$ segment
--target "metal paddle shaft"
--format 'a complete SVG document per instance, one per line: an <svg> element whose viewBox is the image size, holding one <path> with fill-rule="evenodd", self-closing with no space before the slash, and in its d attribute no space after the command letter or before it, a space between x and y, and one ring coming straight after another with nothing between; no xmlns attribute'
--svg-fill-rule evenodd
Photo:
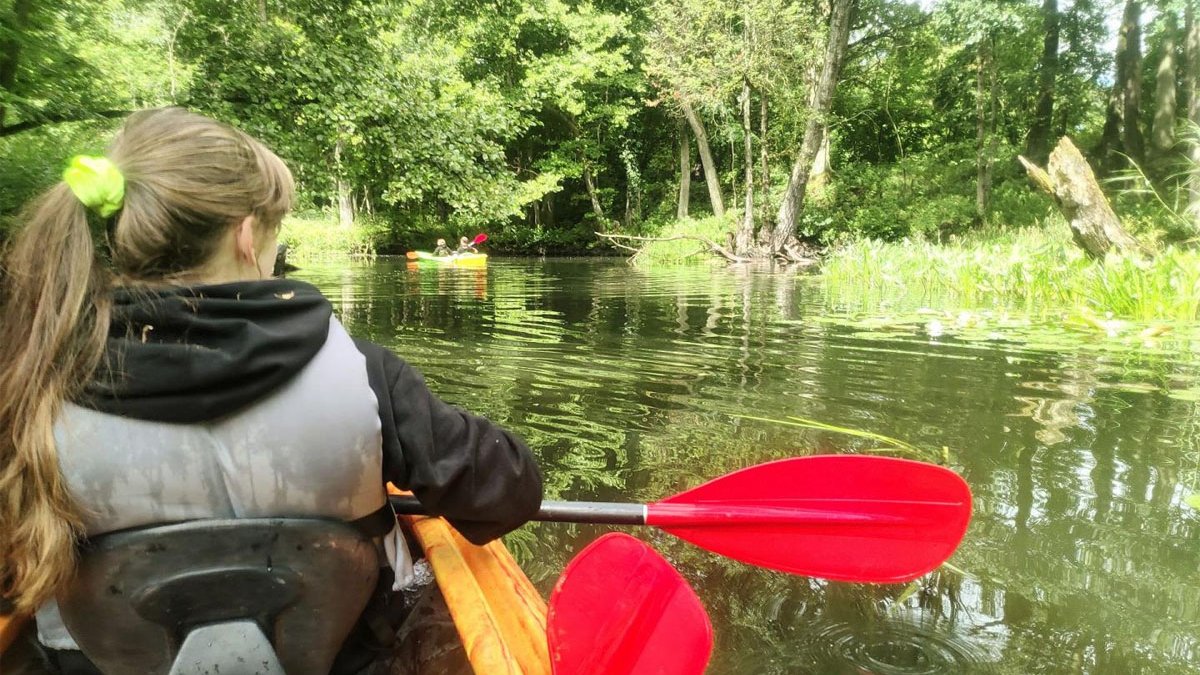
<svg viewBox="0 0 1200 675"><path fill-rule="evenodd" d="M535 520L620 525L652 525L710 551L754 565L807 576L846 581L880 583L909 581L934 569L952 555L966 531L971 513L971 493L963 478L943 467L909 460L861 455L827 455L795 458L765 463L728 474L692 489L648 505L587 502L545 502ZM394 503L400 513L424 513L419 504L412 498Z"/></svg>
<svg viewBox="0 0 1200 675"><path fill-rule="evenodd" d="M536 521L621 525L645 525L646 505L596 502L543 501L540 510L532 519ZM389 497L393 509L398 515L426 515L428 512L414 496L393 496Z"/></svg>

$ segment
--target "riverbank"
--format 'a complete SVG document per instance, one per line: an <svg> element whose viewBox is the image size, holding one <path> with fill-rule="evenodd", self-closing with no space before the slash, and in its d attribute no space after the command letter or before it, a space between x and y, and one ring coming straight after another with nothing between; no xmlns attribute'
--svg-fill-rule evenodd
<svg viewBox="0 0 1200 675"><path fill-rule="evenodd" d="M1113 255L1100 262L1091 260L1071 239L1068 227L1055 217L1039 225L1021 228L987 228L938 243L915 237L893 243L861 238L827 248L817 272L841 304L872 306L888 304L953 306L965 310L1000 309L1034 316L1069 311L1088 316L1144 322L1200 320L1200 251L1172 246L1159 247L1150 259ZM412 232L400 237L392 226L380 219L361 219L348 229L327 218L303 214L286 219L280 239L289 245L291 259L297 261L403 252L439 236L437 232ZM708 218L674 222L657 235L662 241L634 242L641 251L634 259L638 265L692 264L717 260L705 240L723 244L734 226L731 218ZM500 254L528 254L519 244L494 235L490 244ZM554 253L594 255L599 251L581 248Z"/></svg>
<svg viewBox="0 0 1200 675"><path fill-rule="evenodd" d="M615 255L615 250L599 241L583 222L574 228L550 231L522 223L503 223L466 229L427 219L397 220L385 215L359 216L348 226L341 225L335 216L318 211L303 211L291 215L284 221L279 240L289 246L289 259L294 261L323 260L347 257L370 257L376 255L402 255L411 250L433 250L437 239L444 238L454 246L461 236L472 238L481 233L489 235L487 250L503 255L522 256L578 256Z"/></svg>

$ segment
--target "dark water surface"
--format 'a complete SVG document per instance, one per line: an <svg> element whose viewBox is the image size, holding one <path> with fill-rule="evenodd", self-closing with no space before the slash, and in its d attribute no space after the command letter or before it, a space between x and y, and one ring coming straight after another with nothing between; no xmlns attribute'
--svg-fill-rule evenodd
<svg viewBox="0 0 1200 675"><path fill-rule="evenodd" d="M699 267L640 270L612 260L496 260L486 269L410 269L401 261L309 265L298 275L329 294L350 333L383 342L416 365L441 397L486 415L521 433L540 456L550 498L649 501L740 467L799 453L869 451L881 442L741 417L801 418L893 436L919 447L927 461L947 457L976 493L976 515L953 564L907 587L834 584L759 570L709 554L649 530L636 531L676 564L704 599L717 633L711 673L1179 673L1200 671L1200 513L1183 502L1200 488L1199 343L1175 333L1160 340L1030 325L1012 318L913 312L896 319L894 307L849 314L820 283L788 272ZM534 523L508 538L508 544L537 585L547 591L569 557L603 529Z"/></svg>

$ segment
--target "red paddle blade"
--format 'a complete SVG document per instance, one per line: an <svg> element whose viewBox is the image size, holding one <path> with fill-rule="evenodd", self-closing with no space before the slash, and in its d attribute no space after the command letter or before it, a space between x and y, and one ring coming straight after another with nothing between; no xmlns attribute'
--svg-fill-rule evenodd
<svg viewBox="0 0 1200 675"><path fill-rule="evenodd" d="M420 257L416 251L409 251L405 254L407 259L414 260L418 259Z"/></svg>
<svg viewBox="0 0 1200 675"><path fill-rule="evenodd" d="M481 233L475 237L472 243L475 244L479 244L484 242L488 240L488 235Z"/></svg>
<svg viewBox="0 0 1200 675"><path fill-rule="evenodd" d="M936 568L954 552L966 531L971 512L971 493L963 479L948 469L927 463L884 457L849 455L830 455L793 458L762 464L738 471L648 506L646 522L704 548L747 563L802 575L843 581L885 583L910 581Z"/></svg>
<svg viewBox="0 0 1200 675"><path fill-rule="evenodd" d="M570 561L556 585L550 598L547 633L553 673L559 675L698 675L704 672L712 649L712 631L706 611L690 586L670 564L643 542L623 533L609 533L596 540Z"/></svg>

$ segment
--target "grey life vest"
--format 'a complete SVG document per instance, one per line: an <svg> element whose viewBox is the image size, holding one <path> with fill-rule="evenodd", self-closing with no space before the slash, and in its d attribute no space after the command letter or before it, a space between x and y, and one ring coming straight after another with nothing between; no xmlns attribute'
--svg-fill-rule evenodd
<svg viewBox="0 0 1200 675"><path fill-rule="evenodd" d="M331 317L327 342L297 375L261 399L231 415L203 423L177 424L134 419L67 404L56 424L55 435L60 466L72 494L82 511L87 535L144 526L197 519L272 517L326 517L352 521L377 511L387 502L382 470L380 406L368 382L365 358L338 321ZM78 649L60 619L56 603L50 602L37 613L39 640L53 649ZM388 552L407 553L396 530L389 538ZM404 561L395 561L398 579L405 577Z"/></svg>

